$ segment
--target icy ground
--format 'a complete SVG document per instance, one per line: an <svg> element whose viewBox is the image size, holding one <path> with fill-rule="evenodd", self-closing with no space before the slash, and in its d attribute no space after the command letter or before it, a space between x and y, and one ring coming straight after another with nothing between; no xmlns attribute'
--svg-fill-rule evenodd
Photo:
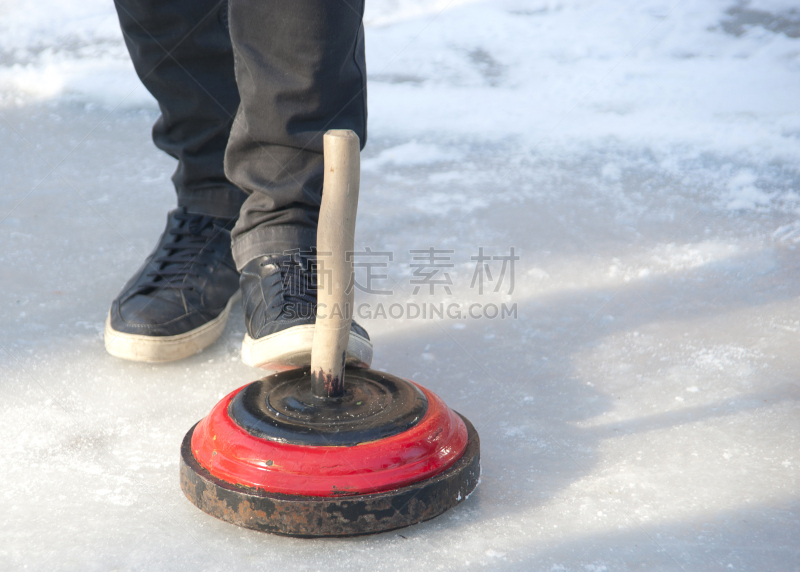
<svg viewBox="0 0 800 572"><path fill-rule="evenodd" d="M517 303L517 319L363 319L376 344L375 366L426 384L474 422L482 437L483 483L467 502L431 522L383 535L345 540L294 540L238 529L202 514L181 495L176 474L181 437L223 394L261 375L238 361L244 325L237 309L220 341L192 359L160 366L122 362L105 355L101 334L109 302L152 247L174 200L168 180L175 164L152 148L148 131L158 112L131 70L109 0L0 1L0 290L3 295L0 334L0 569L61 570L610 570L800 570L800 251L800 12L795 1L529 0L369 0L367 19L371 136L365 155L357 244L395 254L377 288L394 292L384 296L360 294L361 303ZM412 249L450 249L452 293L413 294ZM492 256L516 252L515 284L479 293L471 285L479 247ZM489 261L496 282L501 262Z"/></svg>

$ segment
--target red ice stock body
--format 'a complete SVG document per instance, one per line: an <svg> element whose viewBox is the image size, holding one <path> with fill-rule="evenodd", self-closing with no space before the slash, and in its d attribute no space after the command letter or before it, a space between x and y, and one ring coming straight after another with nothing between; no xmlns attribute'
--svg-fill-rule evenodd
<svg viewBox="0 0 800 572"><path fill-rule="evenodd" d="M231 401L248 386L235 390L219 402L210 413L195 427L191 441L191 450L197 462L213 476L232 484L255 488L272 493L325 497L372 493L396 489L434 476L450 468L464 453L468 440L466 424L437 395L425 388L415 384L427 398L427 408L421 420L410 428L392 436L351 446L307 446L265 439L252 434L236 423L229 414Z"/></svg>

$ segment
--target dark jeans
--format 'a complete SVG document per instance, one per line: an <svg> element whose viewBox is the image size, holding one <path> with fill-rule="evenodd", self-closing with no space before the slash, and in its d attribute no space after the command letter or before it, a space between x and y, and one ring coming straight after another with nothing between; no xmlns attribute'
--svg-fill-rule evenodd
<svg viewBox="0 0 800 572"><path fill-rule="evenodd" d="M115 0L124 37L139 77L158 102L162 114L152 129L154 144L180 162L173 178L180 206L214 216L239 217L233 232L233 255L239 268L255 257L295 248L308 248L315 244L323 174L322 136L328 128L352 129L360 136L362 147L366 141L366 73L362 19L365 0Z"/></svg>

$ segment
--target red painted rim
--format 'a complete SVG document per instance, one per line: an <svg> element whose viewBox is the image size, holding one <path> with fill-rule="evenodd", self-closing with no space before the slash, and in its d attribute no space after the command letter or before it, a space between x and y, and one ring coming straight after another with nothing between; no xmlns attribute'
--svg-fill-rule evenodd
<svg viewBox="0 0 800 572"><path fill-rule="evenodd" d="M330 497L343 495L375 493L398 488L435 476L452 466L464 453L468 441L466 425L437 395L415 383L428 398L428 409L421 421L409 430L387 438L350 447L304 446L274 442L258 438L248 433L233 422L227 412L229 402L244 386L234 391L220 401L194 429L191 446L194 457L210 473L228 483L259 488L269 492L294 495Z"/></svg>

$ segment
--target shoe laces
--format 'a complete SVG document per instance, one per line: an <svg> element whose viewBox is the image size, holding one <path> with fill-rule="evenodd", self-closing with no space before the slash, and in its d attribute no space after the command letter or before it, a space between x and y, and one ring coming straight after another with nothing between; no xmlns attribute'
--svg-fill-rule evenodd
<svg viewBox="0 0 800 572"><path fill-rule="evenodd" d="M317 284L316 257L313 255L301 254L298 250L280 258L279 265L280 276L283 289L283 314L293 305L295 313L300 310L315 311L317 300Z"/></svg>
<svg viewBox="0 0 800 572"><path fill-rule="evenodd" d="M155 289L192 290L196 287L193 278L199 278L202 264L197 263L198 256L208 244L216 238L232 221L195 213L188 212L183 208L171 215L180 223L168 231L170 240L164 242L154 260L158 268L147 273L146 280L139 285L138 292L143 293Z"/></svg>

